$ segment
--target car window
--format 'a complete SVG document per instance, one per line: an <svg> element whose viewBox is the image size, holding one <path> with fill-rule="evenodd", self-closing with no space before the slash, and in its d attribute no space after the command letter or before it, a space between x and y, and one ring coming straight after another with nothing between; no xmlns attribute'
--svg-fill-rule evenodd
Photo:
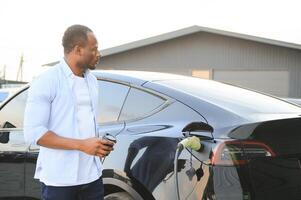
<svg viewBox="0 0 301 200"><path fill-rule="evenodd" d="M99 123L103 123L116 122L120 113L123 104L126 97L128 93L129 87L125 85L111 82L107 81L104 81L100 80L99 82L98 80L99 88L99 115L97 121Z"/></svg>
<svg viewBox="0 0 301 200"><path fill-rule="evenodd" d="M28 92L27 88L26 90L23 91L16 96L12 98L9 102L4 105L0 111L0 127L4 127L7 126L7 128L22 128L23 126L24 114L25 108Z"/></svg>
<svg viewBox="0 0 301 200"><path fill-rule="evenodd" d="M135 88L131 88L120 115L119 121L128 120L139 118L151 113L154 110L164 103L165 101L164 99L158 96L152 94L148 92L140 90Z"/></svg>

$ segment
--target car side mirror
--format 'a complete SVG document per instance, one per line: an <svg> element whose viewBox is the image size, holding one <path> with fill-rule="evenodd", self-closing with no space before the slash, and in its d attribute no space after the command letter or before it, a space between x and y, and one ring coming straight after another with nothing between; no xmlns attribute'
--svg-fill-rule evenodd
<svg viewBox="0 0 301 200"><path fill-rule="evenodd" d="M10 132L8 131L0 131L0 143L1 143L5 144L9 142L9 136ZM14 125L7 121L6 121L3 126L2 128L4 129L7 128L16 128Z"/></svg>
<svg viewBox="0 0 301 200"><path fill-rule="evenodd" d="M204 140L211 140L213 139L212 135L213 131L214 130L212 126L206 123L202 122L192 122L188 124L183 128L182 132L187 136L187 134L190 135L199 137Z"/></svg>
<svg viewBox="0 0 301 200"><path fill-rule="evenodd" d="M5 144L9 142L9 132L0 132L0 143Z"/></svg>

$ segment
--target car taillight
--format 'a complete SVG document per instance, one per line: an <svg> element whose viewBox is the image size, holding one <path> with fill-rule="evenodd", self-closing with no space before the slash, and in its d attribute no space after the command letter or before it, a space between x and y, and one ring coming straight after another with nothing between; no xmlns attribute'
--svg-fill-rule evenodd
<svg viewBox="0 0 301 200"><path fill-rule="evenodd" d="M261 142L255 141L240 141L234 140L232 141L226 141L219 144L213 153L212 158L211 156L211 161L213 165L227 165L225 166L234 165L242 165L246 164L247 160L247 159L258 158L269 157L273 157L276 155L275 154L271 148L267 145Z"/></svg>

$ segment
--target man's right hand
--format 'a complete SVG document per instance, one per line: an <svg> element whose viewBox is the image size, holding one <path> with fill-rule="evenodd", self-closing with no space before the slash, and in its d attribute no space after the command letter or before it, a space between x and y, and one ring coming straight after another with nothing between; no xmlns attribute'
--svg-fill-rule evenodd
<svg viewBox="0 0 301 200"><path fill-rule="evenodd" d="M114 142L112 142L108 140L102 139L95 137L91 138L90 138L82 140L80 145L79 150L88 154L98 156L103 158L105 157L113 150Z"/></svg>
<svg viewBox="0 0 301 200"><path fill-rule="evenodd" d="M101 139L96 137L84 139L79 139L67 138L59 136L53 132L51 131L47 131L37 142L37 144L45 147L59 149L74 150L78 150L86 153L90 155L93 155L101 157L105 157L113 150L114 142L107 140Z"/></svg>

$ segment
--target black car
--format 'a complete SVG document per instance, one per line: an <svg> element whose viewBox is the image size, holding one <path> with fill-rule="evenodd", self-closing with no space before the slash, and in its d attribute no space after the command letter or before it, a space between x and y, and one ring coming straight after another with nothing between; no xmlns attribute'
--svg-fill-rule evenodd
<svg viewBox="0 0 301 200"><path fill-rule="evenodd" d="M105 71L97 70L93 72L99 81L100 95L100 115L98 119L100 136L108 133L117 139L115 149L105 160L103 164L103 178L105 189L106 200L115 199L156 199L160 200L177 199L199 199L301 199L301 108L295 105L272 96L234 86L213 81L177 75L149 72L127 71ZM40 146L25 144L22 129L24 110L29 84L3 103L0 108L0 199L40 199L40 182L33 178ZM201 150L186 148L178 155L178 143L194 135L201 140Z"/></svg>

